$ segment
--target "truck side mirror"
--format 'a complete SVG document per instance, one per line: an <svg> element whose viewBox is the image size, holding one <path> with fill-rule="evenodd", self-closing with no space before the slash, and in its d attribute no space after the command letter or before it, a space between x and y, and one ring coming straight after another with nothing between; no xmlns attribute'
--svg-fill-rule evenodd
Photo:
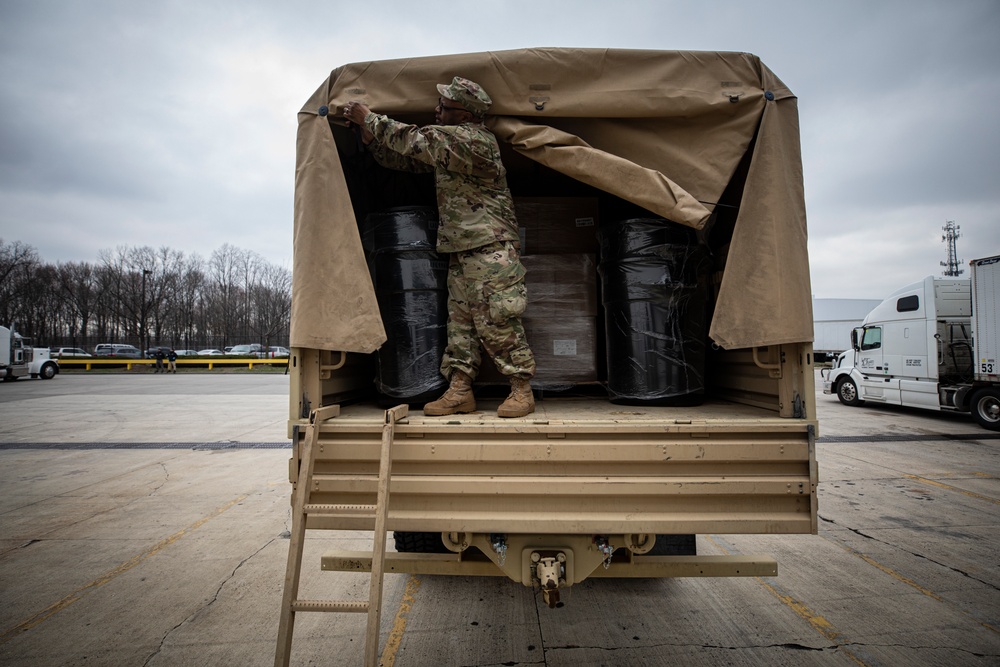
<svg viewBox="0 0 1000 667"><path fill-rule="evenodd" d="M852 348L856 351L860 350L859 338L861 337L861 332L863 332L863 329L856 328L851 331L851 344Z"/></svg>

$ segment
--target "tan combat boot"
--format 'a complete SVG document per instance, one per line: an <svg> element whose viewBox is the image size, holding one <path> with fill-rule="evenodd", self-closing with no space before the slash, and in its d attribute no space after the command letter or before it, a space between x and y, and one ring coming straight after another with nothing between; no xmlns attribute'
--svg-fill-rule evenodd
<svg viewBox="0 0 1000 667"><path fill-rule="evenodd" d="M466 413L475 411L476 405L472 387L472 378L461 370L456 370L451 373L449 389L438 399L425 404L423 411L426 416L441 416L459 413Z"/></svg>
<svg viewBox="0 0 1000 667"><path fill-rule="evenodd" d="M504 402L499 406L497 414L500 418L523 417L535 411L535 403L533 394L529 380L513 377L511 379L511 392Z"/></svg>

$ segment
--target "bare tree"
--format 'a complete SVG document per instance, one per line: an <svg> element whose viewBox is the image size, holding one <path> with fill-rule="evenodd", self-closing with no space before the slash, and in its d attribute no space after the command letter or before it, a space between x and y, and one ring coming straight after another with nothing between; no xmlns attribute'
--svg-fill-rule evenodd
<svg viewBox="0 0 1000 667"><path fill-rule="evenodd" d="M85 346L89 345L88 334L93 314L97 307L99 295L97 273L90 263L70 263L58 265L58 281L60 292L64 300L67 330L73 346Z"/></svg>
<svg viewBox="0 0 1000 667"><path fill-rule="evenodd" d="M152 263L147 283L147 291L149 299L149 307L148 311L151 318L155 341L161 344L167 342L174 344L173 340L168 341L164 339L164 331L171 314L176 308L178 287L184 260L183 253L166 247L162 247L152 255Z"/></svg>
<svg viewBox="0 0 1000 667"><path fill-rule="evenodd" d="M151 333L156 343L195 348L208 345L220 347L229 342L260 342L266 345L287 343L290 302L290 271L267 262L261 255L226 244L214 252L208 262L196 255L187 257L181 252L165 247L158 248L121 246L100 251L98 263L42 264L34 248L20 242L5 243L0 242L0 323L16 322L25 334L58 345L85 346L93 342L129 342L145 348Z"/></svg>
<svg viewBox="0 0 1000 667"><path fill-rule="evenodd" d="M250 290L253 305L251 327L255 337L269 347L274 343L274 339L282 333L288 332L291 300L291 272L277 265L265 264L260 272L258 281Z"/></svg>
<svg viewBox="0 0 1000 667"><path fill-rule="evenodd" d="M179 266L172 308L170 312L170 320L169 327L174 344L187 348L207 342L209 334L206 322L200 317L200 304L204 302L205 284L204 260L196 255L182 259Z"/></svg>
<svg viewBox="0 0 1000 667"><path fill-rule="evenodd" d="M30 305L24 295L31 287L35 272L40 262L37 252L34 247L18 241L6 243L0 238L0 322L8 326L14 323L25 325Z"/></svg>
<svg viewBox="0 0 1000 667"><path fill-rule="evenodd" d="M242 285L246 261L244 257L245 252L229 244L225 244L214 252L209 260L209 288L207 292L206 306L210 325L217 336L221 336L222 344L232 341L239 335L240 325L244 318L243 310L244 300Z"/></svg>
<svg viewBox="0 0 1000 667"><path fill-rule="evenodd" d="M98 253L102 265L101 278L102 297L101 302L106 320L106 329L104 334L109 342L136 334L133 338L134 342L138 340L137 328L133 329L130 324L138 321L141 308L139 300L130 287L128 277L128 257L129 249L125 246L119 246L114 249L103 250Z"/></svg>
<svg viewBox="0 0 1000 667"><path fill-rule="evenodd" d="M17 241L6 243L0 237L0 284L6 284L16 271L22 270L26 267L40 262L37 251L33 246Z"/></svg>
<svg viewBox="0 0 1000 667"><path fill-rule="evenodd" d="M12 321L16 322L21 333L31 337L36 345L43 344L55 335L56 325L60 318L60 305L57 285L56 268L51 265L39 263L26 264L9 275L8 280L18 282L16 297L19 302L16 316Z"/></svg>

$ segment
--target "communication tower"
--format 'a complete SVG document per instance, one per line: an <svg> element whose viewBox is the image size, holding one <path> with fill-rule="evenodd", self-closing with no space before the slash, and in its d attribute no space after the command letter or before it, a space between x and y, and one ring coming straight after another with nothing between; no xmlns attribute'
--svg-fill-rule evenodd
<svg viewBox="0 0 1000 667"><path fill-rule="evenodd" d="M943 275L947 277L957 277L964 273L964 269L959 268L962 261L957 259L956 241L960 236L960 226L953 221L946 221L946 225L941 229L945 232L942 236L942 241L947 242L947 261L940 262L941 266L945 268Z"/></svg>

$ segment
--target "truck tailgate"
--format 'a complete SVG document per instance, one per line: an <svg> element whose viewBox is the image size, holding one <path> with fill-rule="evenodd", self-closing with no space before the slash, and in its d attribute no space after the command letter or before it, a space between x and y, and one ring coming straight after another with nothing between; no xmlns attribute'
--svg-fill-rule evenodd
<svg viewBox="0 0 1000 667"><path fill-rule="evenodd" d="M537 412L524 419L500 419L484 407L473 414L428 418L417 410L396 425L388 527L397 531L494 532L568 534L597 533L816 533L816 474L813 421L780 418L766 410L716 400L694 408L629 407L591 398L556 398L539 402ZM340 415L322 424L314 478L313 502L334 505L374 504L384 413L374 404L344 406ZM371 529L371 521L357 516L310 517L309 528ZM297 480L298 448L290 463L290 480ZM300 448L303 428L294 442Z"/></svg>

